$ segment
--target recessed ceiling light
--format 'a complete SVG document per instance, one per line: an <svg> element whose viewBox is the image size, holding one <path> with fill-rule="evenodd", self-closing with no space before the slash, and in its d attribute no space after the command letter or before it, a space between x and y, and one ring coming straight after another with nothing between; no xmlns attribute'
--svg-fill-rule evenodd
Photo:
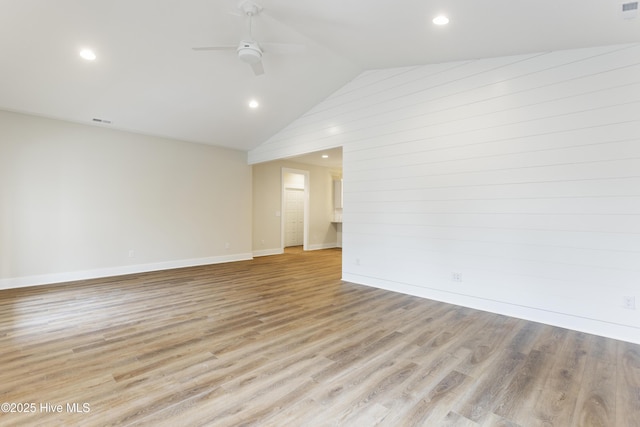
<svg viewBox="0 0 640 427"><path fill-rule="evenodd" d="M445 25L449 23L449 18L444 15L440 15L436 17L431 21L436 25L440 25L439 26Z"/></svg>
<svg viewBox="0 0 640 427"><path fill-rule="evenodd" d="M82 58L89 61L92 61L96 59L96 54L90 49L82 49L79 53Z"/></svg>
<svg viewBox="0 0 640 427"><path fill-rule="evenodd" d="M257 100L253 99L251 100L250 100L248 105L249 105L250 108L254 109L258 108L259 104Z"/></svg>
<svg viewBox="0 0 640 427"><path fill-rule="evenodd" d="M324 153L321 157L324 159L330 158L329 157L329 155L325 154Z"/></svg>

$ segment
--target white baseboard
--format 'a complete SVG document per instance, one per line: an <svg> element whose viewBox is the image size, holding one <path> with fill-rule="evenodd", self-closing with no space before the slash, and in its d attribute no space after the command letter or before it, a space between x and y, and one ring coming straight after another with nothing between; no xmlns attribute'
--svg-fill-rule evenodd
<svg viewBox="0 0 640 427"><path fill-rule="evenodd" d="M258 257L276 255L283 254L285 251L281 248L274 248L270 249L265 249L252 252L254 257ZM328 244L318 244L308 245L305 250L310 251L326 249L334 248L339 247L334 243L330 243Z"/></svg>
<svg viewBox="0 0 640 427"><path fill-rule="evenodd" d="M489 312L587 333L624 341L640 344L640 328L628 325L608 322L600 320L537 308L503 302L466 295L458 294L412 285L405 283L389 281L351 273L343 272L342 280L349 282L406 294Z"/></svg>
<svg viewBox="0 0 640 427"><path fill-rule="evenodd" d="M255 251L253 253L253 257L257 257L275 255L283 254L284 253L283 249L279 248L274 248L272 249L267 249Z"/></svg>
<svg viewBox="0 0 640 427"><path fill-rule="evenodd" d="M338 247L336 243L332 243L316 244L308 245L306 249L306 250L310 251L315 250L329 249Z"/></svg>
<svg viewBox="0 0 640 427"><path fill-rule="evenodd" d="M248 253L242 253L229 255L170 261L154 263L132 265L112 267L98 269L28 276L23 277L0 279L0 290L43 285L116 276L179 268L239 261L249 260L253 258L252 254Z"/></svg>

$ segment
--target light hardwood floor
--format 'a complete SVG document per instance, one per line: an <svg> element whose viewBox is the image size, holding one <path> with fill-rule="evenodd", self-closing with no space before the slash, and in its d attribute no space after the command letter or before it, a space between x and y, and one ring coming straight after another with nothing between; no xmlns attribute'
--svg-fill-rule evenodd
<svg viewBox="0 0 640 427"><path fill-rule="evenodd" d="M60 425L239 426L521 426L640 426L640 346L340 281L340 249L304 253L300 251L248 261L31 288L0 291L0 402L35 405L35 413L0 413L0 425ZM63 413L52 412L60 404Z"/></svg>

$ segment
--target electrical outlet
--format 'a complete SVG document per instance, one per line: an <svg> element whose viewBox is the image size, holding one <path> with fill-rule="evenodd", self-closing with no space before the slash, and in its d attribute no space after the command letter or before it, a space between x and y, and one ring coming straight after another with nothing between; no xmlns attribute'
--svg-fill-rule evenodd
<svg viewBox="0 0 640 427"><path fill-rule="evenodd" d="M636 309L635 297L633 296L623 296L623 307L627 309L634 310Z"/></svg>
<svg viewBox="0 0 640 427"><path fill-rule="evenodd" d="M132 249L130 249L128 253L128 257L130 258L134 258L135 256L135 251Z"/></svg>
<svg viewBox="0 0 640 427"><path fill-rule="evenodd" d="M451 280L455 282L462 282L462 274L458 272L452 272L451 275Z"/></svg>
<svg viewBox="0 0 640 427"><path fill-rule="evenodd" d="M225 244L225 249L229 249L230 248L230 244L231 243L227 242Z"/></svg>
<svg viewBox="0 0 640 427"><path fill-rule="evenodd" d="M355 265L360 265L360 260L361 259L357 258L355 260Z"/></svg>

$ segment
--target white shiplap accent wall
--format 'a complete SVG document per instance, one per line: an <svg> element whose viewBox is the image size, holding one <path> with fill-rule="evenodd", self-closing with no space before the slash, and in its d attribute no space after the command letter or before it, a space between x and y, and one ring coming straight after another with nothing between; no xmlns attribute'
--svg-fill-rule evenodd
<svg viewBox="0 0 640 427"><path fill-rule="evenodd" d="M347 280L640 343L640 45L621 45L366 72L249 154L250 164L343 145L344 204L343 277ZM635 296L639 310L623 309L623 296ZM453 272L462 274L462 282L451 281Z"/></svg>

